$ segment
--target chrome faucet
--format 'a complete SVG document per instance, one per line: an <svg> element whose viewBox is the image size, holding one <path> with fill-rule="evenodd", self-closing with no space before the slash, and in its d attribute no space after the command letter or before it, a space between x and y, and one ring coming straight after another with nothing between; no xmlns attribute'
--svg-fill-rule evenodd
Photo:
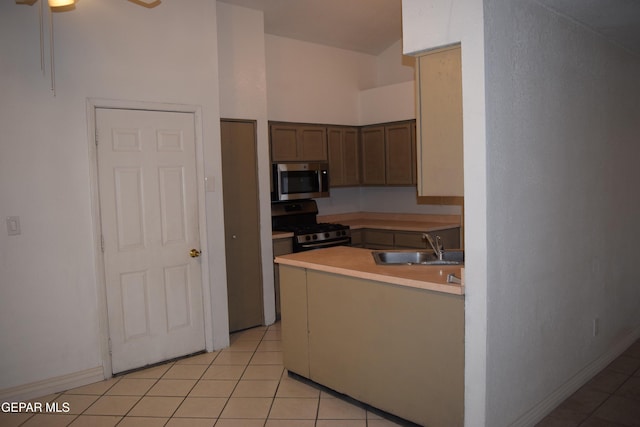
<svg viewBox="0 0 640 427"><path fill-rule="evenodd" d="M437 235L436 238L435 243L431 235L427 233L423 233L423 239L427 241L431 247L438 260L442 261L443 259L443 252L444 252L441 240L441 237Z"/></svg>

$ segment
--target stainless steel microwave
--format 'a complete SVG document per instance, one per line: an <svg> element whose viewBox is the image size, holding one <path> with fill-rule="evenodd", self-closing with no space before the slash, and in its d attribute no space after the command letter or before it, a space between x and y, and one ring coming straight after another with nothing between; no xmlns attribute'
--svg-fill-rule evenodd
<svg viewBox="0 0 640 427"><path fill-rule="evenodd" d="M318 163L278 163L272 165L272 201L280 201L329 197L329 180L328 163Z"/></svg>

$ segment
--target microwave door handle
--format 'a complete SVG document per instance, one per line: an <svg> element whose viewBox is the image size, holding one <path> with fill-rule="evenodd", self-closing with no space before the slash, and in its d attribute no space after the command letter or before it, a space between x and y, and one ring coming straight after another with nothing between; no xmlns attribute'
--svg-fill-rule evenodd
<svg viewBox="0 0 640 427"><path fill-rule="evenodd" d="M325 172L325 170L320 168L319 170L318 168L317 178L318 176L318 189L319 193L322 193L328 191L328 188L324 188L323 181L324 181L323 176Z"/></svg>

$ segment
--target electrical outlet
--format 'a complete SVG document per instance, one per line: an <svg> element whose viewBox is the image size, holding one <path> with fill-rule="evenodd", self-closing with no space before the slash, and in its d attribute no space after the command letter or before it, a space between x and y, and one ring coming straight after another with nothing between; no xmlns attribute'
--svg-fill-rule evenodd
<svg viewBox="0 0 640 427"><path fill-rule="evenodd" d="M600 322L598 317L595 317L593 320L593 337L594 337L598 336L600 327Z"/></svg>
<svg viewBox="0 0 640 427"><path fill-rule="evenodd" d="M20 220L18 216L11 216L6 218L6 222L7 232L9 236L20 235L21 233Z"/></svg>

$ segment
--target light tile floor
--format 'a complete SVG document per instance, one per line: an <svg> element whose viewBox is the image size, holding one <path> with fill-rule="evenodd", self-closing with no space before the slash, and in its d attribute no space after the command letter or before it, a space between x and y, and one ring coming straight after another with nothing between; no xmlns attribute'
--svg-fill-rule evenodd
<svg viewBox="0 0 640 427"><path fill-rule="evenodd" d="M290 378L283 366L280 333L280 323L266 327L260 327L233 334L230 347L221 351L198 355L41 398L34 401L47 402L69 403L70 412L62 414L12 414L0 413L0 427L18 426L31 427L83 426L100 427L114 426L223 427L383 427L399 425L358 406L353 405L311 386Z"/></svg>
<svg viewBox="0 0 640 427"><path fill-rule="evenodd" d="M388 427L396 424L358 406L353 405L311 386L289 378L283 367L279 323L268 327L260 327L231 335L231 347L218 352L202 354L41 398L34 401L68 403L70 411L64 414L14 414L0 413L0 427L22 426L29 427L85 426L98 427L118 426L217 427ZM546 417L537 427L609 427L640 426L640 340Z"/></svg>

